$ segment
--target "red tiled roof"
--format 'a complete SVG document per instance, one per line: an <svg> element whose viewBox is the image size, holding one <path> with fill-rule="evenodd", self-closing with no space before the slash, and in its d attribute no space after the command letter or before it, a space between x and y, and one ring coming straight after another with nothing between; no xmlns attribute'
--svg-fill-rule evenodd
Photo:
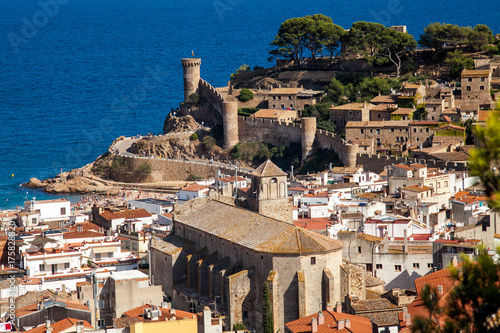
<svg viewBox="0 0 500 333"><path fill-rule="evenodd" d="M181 189L181 190L186 191L197 192L208 188L207 186L196 184L198 183L193 183L188 185L187 185L182 188Z"/></svg>
<svg viewBox="0 0 500 333"><path fill-rule="evenodd" d="M186 318L189 319L193 319L197 318L196 314L188 312L175 309L169 309L158 307L161 312L161 316L158 319L158 321L165 321L170 320L173 316L177 320L181 320ZM135 308L124 313L123 317L133 318L134 321L138 319L139 321L146 322L151 322L151 320L143 317L145 308L151 308L151 304L145 304L145 305Z"/></svg>
<svg viewBox="0 0 500 333"><path fill-rule="evenodd" d="M323 311L324 319L325 324L317 326L317 332L320 333L342 332L371 333L372 331L372 325L369 319L344 313L340 313L329 311ZM313 318L317 318L318 314L313 314L285 324L286 326L292 333L311 333L311 322ZM338 321L348 319L350 322L350 328L345 327L341 330L338 329Z"/></svg>
<svg viewBox="0 0 500 333"><path fill-rule="evenodd" d="M33 303L26 306L16 309L16 317L21 317L31 313L34 313L40 311L37 307L37 303ZM62 303L64 303L66 308L90 312L91 311L86 305L75 302L72 302L64 300L63 299Z"/></svg>
<svg viewBox="0 0 500 333"><path fill-rule="evenodd" d="M407 165L401 164L402 163L394 165L394 167L396 167L404 169L411 171L415 170L411 167Z"/></svg>
<svg viewBox="0 0 500 333"><path fill-rule="evenodd" d="M104 235L106 234L93 231L92 231L86 230L88 231L76 232L78 231L67 232L63 234L63 238L66 239L85 238L104 237L106 236Z"/></svg>
<svg viewBox="0 0 500 333"><path fill-rule="evenodd" d="M425 186L411 185L413 186L408 186L401 189L402 190L404 190L414 192L423 192L428 191L432 189L432 187Z"/></svg>
<svg viewBox="0 0 500 333"><path fill-rule="evenodd" d="M421 298L424 287L429 286L433 292L437 292L438 286L442 286L443 293L435 296L439 298L438 305L443 308L447 300L448 293L456 283L449 268L445 268L436 272L426 275L415 280L415 285L418 297L408 306L408 311L412 317L418 316L426 318L430 316L427 308L424 305L423 299ZM439 318L440 322L444 322L445 317L442 314Z"/></svg>
<svg viewBox="0 0 500 333"><path fill-rule="evenodd" d="M51 333L56 333L64 331L72 327L76 326L78 321L82 321L81 320L72 318L66 318L64 319L59 321L53 324L51 324L52 329ZM46 325L47 324L43 324L39 326L29 330L24 331L24 332L29 333L45 333L47 328ZM90 330L94 329L91 324L84 320L82 320L83 322L84 328L86 328Z"/></svg>
<svg viewBox="0 0 500 333"><path fill-rule="evenodd" d="M151 217L152 215L144 209L140 208L142 209L126 209L121 211L115 212L114 212L107 210L103 211L100 215L100 216L109 221L115 219L121 218L132 219L148 217Z"/></svg>

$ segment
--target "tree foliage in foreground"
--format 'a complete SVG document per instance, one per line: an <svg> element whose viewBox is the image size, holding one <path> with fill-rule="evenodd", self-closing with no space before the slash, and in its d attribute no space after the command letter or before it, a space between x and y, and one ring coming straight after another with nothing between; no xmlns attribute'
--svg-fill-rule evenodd
<svg viewBox="0 0 500 333"><path fill-rule="evenodd" d="M440 305L436 290L431 290L427 285L423 290L422 294L423 304L430 314L426 317L415 317L412 326L412 332L428 333L433 332L500 332L500 322L498 318L500 307L500 264L494 261L485 248L479 248L477 256L472 260L466 255L461 256L462 265L457 268L450 267L453 278L457 283L450 291L444 308Z"/></svg>
<svg viewBox="0 0 500 333"><path fill-rule="evenodd" d="M490 207L500 208L500 130L500 116L499 112L491 112L484 126L476 126L474 129L476 138L480 141L480 146L472 150L470 154L469 168L473 176L478 176L485 188L486 193L490 200Z"/></svg>

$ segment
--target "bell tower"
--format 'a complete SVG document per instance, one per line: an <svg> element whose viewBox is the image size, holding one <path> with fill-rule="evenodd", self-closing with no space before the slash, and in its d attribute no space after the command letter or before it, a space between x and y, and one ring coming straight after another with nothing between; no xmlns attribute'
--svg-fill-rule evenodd
<svg viewBox="0 0 500 333"><path fill-rule="evenodd" d="M280 220L288 223L292 223L292 204L288 196L287 187L287 174L268 159L256 169L252 174L252 182L249 199L250 208L262 215Z"/></svg>

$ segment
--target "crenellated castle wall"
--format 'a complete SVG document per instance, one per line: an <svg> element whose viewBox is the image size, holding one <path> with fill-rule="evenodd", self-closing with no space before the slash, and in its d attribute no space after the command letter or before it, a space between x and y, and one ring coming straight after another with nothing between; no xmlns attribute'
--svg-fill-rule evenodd
<svg viewBox="0 0 500 333"><path fill-rule="evenodd" d="M217 91L218 90L206 81L200 78L199 83L199 96L205 99L222 115L223 109L223 105L227 100Z"/></svg>
<svg viewBox="0 0 500 333"><path fill-rule="evenodd" d="M385 166L389 166L392 164L405 163L418 163L422 164L427 165L428 168L438 168L442 169L447 168L448 170L453 169L457 171L463 171L467 170L467 163L463 162L453 162L437 161L433 159L421 159L402 157L391 156L387 155L367 154L357 154L357 165L363 165L364 170L379 173L383 171Z"/></svg>
<svg viewBox="0 0 500 333"><path fill-rule="evenodd" d="M232 147L240 141L255 141L267 143L276 146L288 146L293 142L301 143L303 152L302 161L311 153L315 146L327 149L331 149L335 151L345 166L356 166L356 155L359 149L357 145L348 144L346 141L332 133L317 130L316 123L316 119L308 118L304 118L301 124L241 117L237 115L238 101L227 101L225 97L214 87L206 81L199 78L198 90L199 96L208 102L218 113L222 121L224 133L224 148L228 149ZM185 70L191 70L191 63L198 65L202 61L185 59L184 58L183 63ZM192 84L191 80L185 80L185 92L192 87L186 83ZM199 72L199 65L194 68ZM195 76L191 75L191 79Z"/></svg>

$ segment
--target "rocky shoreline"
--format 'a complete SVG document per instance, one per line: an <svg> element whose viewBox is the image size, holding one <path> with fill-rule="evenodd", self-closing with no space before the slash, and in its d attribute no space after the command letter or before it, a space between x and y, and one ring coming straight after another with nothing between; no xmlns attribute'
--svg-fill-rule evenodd
<svg viewBox="0 0 500 333"><path fill-rule="evenodd" d="M28 188L41 188L45 192L53 194L67 194L74 193L72 194L101 193L109 193L111 194L119 191L115 187L104 184L99 180L94 178L90 171L94 163L91 163L80 168L58 174L53 178L42 180L35 178L31 178L28 183L21 184Z"/></svg>

